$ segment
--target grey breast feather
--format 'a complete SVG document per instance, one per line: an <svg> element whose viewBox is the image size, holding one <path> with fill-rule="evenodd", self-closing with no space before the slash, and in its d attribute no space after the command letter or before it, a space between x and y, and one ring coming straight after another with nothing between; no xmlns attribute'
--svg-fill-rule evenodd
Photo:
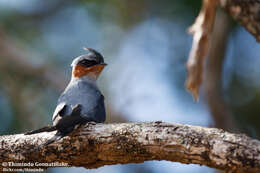
<svg viewBox="0 0 260 173"><path fill-rule="evenodd" d="M78 104L82 105L81 116L84 118L92 119L93 121L98 122L104 122L105 120L106 112L105 114L104 98L103 96L95 84L89 82L83 81L75 81L71 83L70 83L60 97L58 101L58 104L55 111L54 110L53 118L53 122L56 122L57 124L57 120L62 118L64 116L70 116L72 112L72 108Z"/></svg>

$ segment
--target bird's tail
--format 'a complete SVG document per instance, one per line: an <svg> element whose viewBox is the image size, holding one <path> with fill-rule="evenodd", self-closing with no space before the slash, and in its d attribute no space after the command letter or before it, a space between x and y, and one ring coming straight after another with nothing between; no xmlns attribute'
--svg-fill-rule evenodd
<svg viewBox="0 0 260 173"><path fill-rule="evenodd" d="M65 116L54 126L46 126L39 129L35 130L25 133L25 135L30 135L43 132L49 132L57 130L56 134L50 139L46 142L34 148L33 150L37 150L43 146L49 145L50 144L61 139L63 137L67 135L72 132L76 125L79 124L86 123L87 121L88 120L80 116L81 106L82 105L75 105L77 106L73 107L73 111L70 116Z"/></svg>
<svg viewBox="0 0 260 173"><path fill-rule="evenodd" d="M52 138L48 140L44 143L37 146L33 148L33 151L38 150L42 147L45 146L46 146L61 139L62 138L68 134L61 133L60 131L57 131L57 132Z"/></svg>
<svg viewBox="0 0 260 173"><path fill-rule="evenodd" d="M49 132L53 131L58 130L55 135L50 139L44 143L37 146L32 149L33 151L38 150L42 147L50 144L54 142L59 140L66 135L67 135L67 133L63 133L59 131L56 126L46 126L44 127L43 127L39 129L34 130L24 133L24 135L30 135L39 133L44 132Z"/></svg>
<svg viewBox="0 0 260 173"><path fill-rule="evenodd" d="M45 146L50 144L59 140L63 137L67 135L67 134L62 133L59 131L57 131L57 132L53 137L43 144L40 145Z"/></svg>
<svg viewBox="0 0 260 173"><path fill-rule="evenodd" d="M46 126L39 129L35 130L34 130L24 133L24 135L30 135L43 132L49 132L57 130L57 127L55 126Z"/></svg>

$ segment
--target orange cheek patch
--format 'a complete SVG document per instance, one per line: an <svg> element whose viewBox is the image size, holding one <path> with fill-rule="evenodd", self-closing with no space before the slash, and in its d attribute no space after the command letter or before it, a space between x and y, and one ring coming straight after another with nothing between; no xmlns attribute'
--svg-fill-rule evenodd
<svg viewBox="0 0 260 173"><path fill-rule="evenodd" d="M103 65L97 65L90 67L84 67L80 65L77 65L74 70L73 73L74 77L79 78L86 75L90 75L92 76L93 74L93 77L98 77L99 73L100 74L104 67Z"/></svg>

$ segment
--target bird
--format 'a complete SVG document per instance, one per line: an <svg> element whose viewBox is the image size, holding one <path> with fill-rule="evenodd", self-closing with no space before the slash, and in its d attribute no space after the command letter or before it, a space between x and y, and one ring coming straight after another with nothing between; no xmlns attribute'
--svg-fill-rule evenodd
<svg viewBox="0 0 260 173"><path fill-rule="evenodd" d="M104 97L98 87L96 82L103 69L107 65L104 61L103 57L100 53L95 50L91 48L84 48L88 53L75 58L72 62L71 66L72 70L71 80L63 92L60 96L58 100L56 108L54 111L52 118L53 126L46 126L42 128L25 133L25 135L30 135L43 132L48 132L57 130L56 134L50 139L42 145L47 145L59 140L70 133L79 125L85 124L89 122L100 123L105 122L106 118L106 114L104 101Z"/></svg>

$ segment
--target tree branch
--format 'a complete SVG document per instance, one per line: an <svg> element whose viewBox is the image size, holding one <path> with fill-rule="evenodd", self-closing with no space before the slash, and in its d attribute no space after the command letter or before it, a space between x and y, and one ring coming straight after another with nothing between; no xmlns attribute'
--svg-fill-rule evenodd
<svg viewBox="0 0 260 173"><path fill-rule="evenodd" d="M199 15L196 19L193 25L189 28L189 34L190 32L193 36L193 41L192 46L189 57L186 64L188 75L186 81L186 88L192 93L193 97L196 101L198 100L199 92L200 87L202 82L203 66L208 49L209 45L210 37L213 29L216 11L217 3L218 5L218 0L203 0L203 5Z"/></svg>
<svg viewBox="0 0 260 173"><path fill-rule="evenodd" d="M258 0L247 0L249 1L241 0L220 0L220 3L221 7L225 8L230 15L240 24L246 28L248 32L252 34L256 39L259 43L260 41L260 14L259 16L260 10L260 1Z"/></svg>
<svg viewBox="0 0 260 173"><path fill-rule="evenodd" d="M214 24L216 9L219 4L223 8L239 23L244 26L247 31L253 35L258 42L260 42L260 0L202 0L203 4L199 15L196 19L193 25L189 28L189 32L193 35L193 42L188 61L186 65L187 67L188 74L186 82L186 87L192 94L195 100L198 100L199 90L202 82L203 68L204 61L207 54L210 41L209 41L212 31Z"/></svg>
<svg viewBox="0 0 260 173"><path fill-rule="evenodd" d="M204 95L211 114L214 121L214 127L219 128L226 130L230 132L237 132L239 131L236 124L235 119L233 119L233 114L229 106L226 102L223 95L222 81L223 72L222 74L223 68L223 63L224 63L227 44L227 40L231 29L230 21L227 15L221 10L217 10L215 20L214 27L211 38L211 43L209 47L208 53L208 57L204 67L204 73L203 75L204 81L202 85L202 91Z"/></svg>
<svg viewBox="0 0 260 173"><path fill-rule="evenodd" d="M195 164L206 165L210 167L235 172L260 172L260 142L241 134L232 134L219 129L160 122L152 122L150 123L134 123L85 125L77 129L69 136L65 137L59 141L49 145L41 147L38 151L31 149L45 142L53 136L55 132L46 132L28 136L21 134L5 136L0 136L0 163L7 162L41 162L45 163L58 162L63 162L67 163L71 166L78 166L88 168L96 168L106 165L136 163L140 163L151 160L165 160L190 164Z"/></svg>

